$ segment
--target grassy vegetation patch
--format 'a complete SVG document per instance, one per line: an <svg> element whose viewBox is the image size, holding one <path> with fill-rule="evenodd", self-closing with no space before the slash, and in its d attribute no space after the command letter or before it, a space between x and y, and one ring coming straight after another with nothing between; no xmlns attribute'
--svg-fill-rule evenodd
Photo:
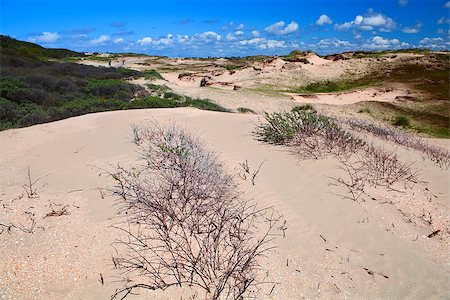
<svg viewBox="0 0 450 300"><path fill-rule="evenodd" d="M395 118L392 125L399 126L407 128L411 126L411 122L409 118L406 116L400 115Z"/></svg>
<svg viewBox="0 0 450 300"><path fill-rule="evenodd" d="M395 123L398 116L403 116L409 120L409 126L400 126L400 128L406 129L409 131L413 131L426 134L438 138L450 138L450 132L449 128L450 120L449 116L445 114L445 110L448 110L448 106L437 104L439 106L435 108L436 103L430 100L431 103L425 103L425 106L421 103L413 104L377 102L368 102L360 103L355 105L356 110L367 112L373 118L380 121L391 124ZM435 109L428 109L429 106Z"/></svg>
<svg viewBox="0 0 450 300"><path fill-rule="evenodd" d="M271 113L264 112L265 122L258 127L255 133L259 140L274 144L284 144L289 141L298 133L301 128L308 128L313 131L318 130L321 128L337 128L337 125L329 118L316 112L315 110L294 108L291 112Z"/></svg>
<svg viewBox="0 0 450 300"><path fill-rule="evenodd" d="M63 119L88 113L123 109L190 106L208 110L224 111L228 110L206 99L193 99L189 97L178 95L165 86L149 85L149 90L145 90L142 86L129 83L128 79L143 76L150 78L163 78L154 70L141 72L123 68L113 68L97 67L68 62L56 61L51 61L47 58L63 58L74 53L61 50L47 52L45 48L33 44L21 42L1 37L2 54L0 58L0 130L17 127L21 127ZM38 55L52 55L52 57L39 58ZM28 51L21 51L21 46L32 50ZM29 51L36 53L29 56Z"/></svg>
<svg viewBox="0 0 450 300"><path fill-rule="evenodd" d="M240 113L246 114L247 113L255 114L255 111L249 108L244 107L241 107L237 108L237 111Z"/></svg>
<svg viewBox="0 0 450 300"><path fill-rule="evenodd" d="M45 48L33 43L25 42L14 39L4 35L0 35L0 51L3 56L21 56L34 61L38 60L59 59L71 57L83 57L86 55L83 53L77 52L65 49L49 49Z"/></svg>
<svg viewBox="0 0 450 300"><path fill-rule="evenodd" d="M228 64L223 66L226 70L230 71L234 71L239 70L246 67L246 65L240 64Z"/></svg>
<svg viewBox="0 0 450 300"><path fill-rule="evenodd" d="M328 93L348 91L350 90L367 87L376 83L369 78L360 78L362 79L349 80L331 81L329 80L325 81L315 82L302 86L294 88L285 91L283 92L298 93L303 93L307 94L314 93Z"/></svg>
<svg viewBox="0 0 450 300"><path fill-rule="evenodd" d="M160 79L162 80L164 79L157 71L153 69L148 69L150 70L141 71L139 75L145 77L145 79L152 80Z"/></svg>

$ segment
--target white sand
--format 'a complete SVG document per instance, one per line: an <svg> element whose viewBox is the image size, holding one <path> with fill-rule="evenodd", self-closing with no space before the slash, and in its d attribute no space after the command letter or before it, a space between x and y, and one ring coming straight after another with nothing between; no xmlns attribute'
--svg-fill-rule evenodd
<svg viewBox="0 0 450 300"><path fill-rule="evenodd" d="M273 205L287 220L287 238L277 240L278 249L264 261L270 280L278 283L270 296L266 295L273 285L264 288L260 294L260 299L342 298L437 299L447 298L450 293L448 279L450 274L448 241L426 238L428 232L423 227L405 223L400 214L389 205L376 202L358 203L335 195L339 190L329 185L331 176L337 173L335 160L301 161L281 147L266 145L254 140L251 133L257 120L257 116L209 112L186 108L108 112L87 115L47 124L0 132L0 205L5 204L12 209L0 208L0 221L20 221L26 224L28 211L35 214L37 224L34 235L16 231L0 234L0 299L107 299L119 285L112 282L119 274L114 270L110 259L113 249L110 245L118 233L108 226L114 223L115 211L112 198L102 199L98 188L105 189L113 183L111 179L98 176L100 168L107 168L120 162L125 166L135 161L137 155L134 151L129 124L136 123L148 124L149 120L172 122L188 128L205 140L208 146L217 151L231 171L247 158L252 169L264 161L254 187L248 180L240 183L246 199L256 201L260 206ZM415 152L399 149L399 153L404 160L416 162L431 190L449 212L448 173L423 160ZM21 194L29 165L33 178L41 178L37 185L38 198L12 200ZM131 299L181 299L180 290L146 293ZM71 215L43 218L51 210L50 203L67 205ZM101 272L105 280L105 286L99 282ZM420 195L422 187L418 185L416 197ZM370 276L364 268L377 272ZM189 292L184 292L183 299L188 298Z"/></svg>

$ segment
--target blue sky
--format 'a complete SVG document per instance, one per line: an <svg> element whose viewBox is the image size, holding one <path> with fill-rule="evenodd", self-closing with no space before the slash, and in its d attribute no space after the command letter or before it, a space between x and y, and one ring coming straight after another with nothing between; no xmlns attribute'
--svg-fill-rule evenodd
<svg viewBox="0 0 450 300"><path fill-rule="evenodd" d="M174 56L239 56L261 54L285 54L294 49L313 50L321 54L335 53L350 50L377 50L419 47L438 49L449 49L450 1L446 0L283 0L244 1L230 0L161 1L111 0L107 1L67 0L0 0L0 33L48 47L61 47L79 51L130 52Z"/></svg>

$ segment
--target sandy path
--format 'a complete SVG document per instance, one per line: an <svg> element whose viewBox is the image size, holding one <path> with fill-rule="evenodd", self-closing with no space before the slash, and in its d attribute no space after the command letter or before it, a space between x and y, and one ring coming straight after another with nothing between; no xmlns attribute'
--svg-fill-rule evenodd
<svg viewBox="0 0 450 300"><path fill-rule="evenodd" d="M16 210L0 210L0 219L25 218L24 211L29 209L35 213L38 227L34 234L18 232L0 234L0 298L23 299L107 299L118 285L112 282L117 273L112 269L110 257L113 251L110 245L118 234L108 226L114 223L115 211L110 198L102 199L98 188L107 188L112 182L107 178L98 176L98 168L106 168L119 162L125 166L135 161L136 154L130 141L130 123L146 123L150 120L173 122L191 129L218 152L231 171L247 158L252 169L264 161L254 187L250 182L242 181L241 186L246 198L254 200L261 206L272 205L284 215L288 223L287 238L278 240L278 250L265 261L270 281L279 282L269 297L264 294L271 290L271 285L261 292L261 299L340 298L445 298L450 292L448 285L449 267L441 262L447 257L434 257L416 245L426 237L419 237L419 242L411 241L408 231L387 231L379 213L385 207L373 204L362 205L333 194L328 177L337 173L334 160L300 161L282 148L264 145L254 140L251 134L257 116L219 113L184 108L108 112L88 115L47 124L0 132L0 198L3 204L20 195L25 180L28 165L34 178L42 177L38 186L39 199L22 198L11 204ZM433 190L443 197L448 197L448 178L443 177L447 173L429 164L420 162L429 181L434 181ZM49 212L51 203L69 205L69 216L42 218ZM182 295L177 291L147 293L137 299L178 299ZM418 155L405 150L401 153L409 159L419 159ZM399 217L386 211L385 219L399 221ZM376 275L369 275L363 268L375 271ZM101 272L104 277L105 286L99 282Z"/></svg>

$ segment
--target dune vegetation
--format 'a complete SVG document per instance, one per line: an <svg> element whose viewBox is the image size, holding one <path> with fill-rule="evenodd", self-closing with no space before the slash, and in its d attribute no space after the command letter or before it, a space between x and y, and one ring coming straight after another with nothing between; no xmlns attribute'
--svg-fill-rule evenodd
<svg viewBox="0 0 450 300"><path fill-rule="evenodd" d="M161 75L154 70L148 70L141 72L124 68L111 68L90 66L69 62L56 61L62 59L71 57L82 58L85 54L63 49L47 49L31 43L23 42L2 36L0 40L1 44L0 68L0 130L49 122L93 112L128 109L190 106L208 110L227 111L226 109L206 99L196 99L177 95L172 92L161 97L149 94L144 87L128 82L129 79L141 77L148 79L162 79Z"/></svg>

